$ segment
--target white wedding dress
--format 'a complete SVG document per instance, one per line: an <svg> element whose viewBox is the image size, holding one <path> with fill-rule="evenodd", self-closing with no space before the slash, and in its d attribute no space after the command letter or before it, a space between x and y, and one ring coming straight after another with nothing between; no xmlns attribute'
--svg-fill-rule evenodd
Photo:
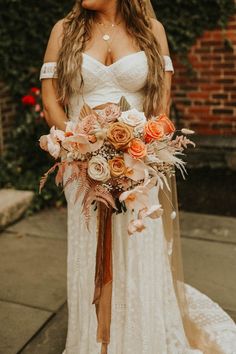
<svg viewBox="0 0 236 354"><path fill-rule="evenodd" d="M182 321L175 294L169 262L164 250L165 246L162 218L146 221L147 228L142 232L129 237L127 233L127 226L130 216L128 211L126 214L113 214L112 243L113 265L111 339L108 348L108 354L236 354L236 327L232 319L214 302L206 296L190 286L186 285L191 319L195 322L199 335L199 347L195 350L190 348L183 327ZM96 235L96 212L91 206L91 232L87 231L81 211L80 199L75 205L73 199L75 194L76 182L67 186L65 193L68 205L68 252L67 275L68 297L68 329L66 345L64 354L100 354L101 344L96 342L97 321L95 307L92 303L94 291L94 284L97 240ZM125 96L132 107L142 110L143 94L142 89L144 85L148 71L147 58L143 50L124 57L112 64L107 66L83 52L82 72L84 80L84 101L81 96L75 95L70 99L69 119L77 120L81 108L84 102L93 107L106 102L118 102L121 96ZM57 78L56 63L44 63L41 72L41 78ZM165 70L173 71L171 57L164 56L165 64ZM152 193L151 199L156 205L158 196ZM74 83L79 86L79 74Z"/></svg>

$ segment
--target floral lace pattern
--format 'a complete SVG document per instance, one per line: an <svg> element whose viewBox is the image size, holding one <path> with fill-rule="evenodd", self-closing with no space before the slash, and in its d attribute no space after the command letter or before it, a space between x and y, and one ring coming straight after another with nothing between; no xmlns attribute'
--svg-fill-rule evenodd
<svg viewBox="0 0 236 354"><path fill-rule="evenodd" d="M172 277L168 259L164 250L165 244L162 223L162 219L150 220L142 234L135 234L129 238L127 234L127 225L130 215L126 214L113 215L113 284L111 338L108 354L199 354L211 353L230 354L236 353L236 328L234 323L230 318L219 306L206 296L190 286L186 285L191 318L199 329L199 349L190 349L185 335L172 281ZM96 212L91 208L92 218L90 234L86 229L80 209L80 200L74 206L73 198L76 182L66 187L65 193L68 203L68 296L69 324L65 354L100 354L100 344L96 342L96 333L97 323L94 305L92 303L94 280L96 245ZM154 192L152 196L154 202L157 197Z"/></svg>

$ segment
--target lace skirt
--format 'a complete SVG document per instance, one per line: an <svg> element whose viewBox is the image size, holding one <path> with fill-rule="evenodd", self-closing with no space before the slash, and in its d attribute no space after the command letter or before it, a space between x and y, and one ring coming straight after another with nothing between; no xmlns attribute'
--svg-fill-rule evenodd
<svg viewBox="0 0 236 354"><path fill-rule="evenodd" d="M162 218L145 221L146 229L141 233L137 233L130 237L127 233L127 226L131 216L129 212L112 216L112 240L113 270L111 335L107 354L199 354L203 353L212 354L236 354L236 326L229 316L215 303L206 296L195 289L186 285L187 294L190 305L190 312L191 320L195 322L198 345L196 349L191 348L186 337L178 304L175 294L169 260L167 256ZM68 330L65 350L62 354L101 354L101 343L96 342L97 321L95 307L92 303L93 299L97 240L96 230L97 212L91 207L90 231L87 230L81 210L81 199L74 204L74 199L76 188L76 181L66 187L65 194L68 205L68 247L67 270L68 320ZM153 202L157 202L158 194L152 193Z"/></svg>

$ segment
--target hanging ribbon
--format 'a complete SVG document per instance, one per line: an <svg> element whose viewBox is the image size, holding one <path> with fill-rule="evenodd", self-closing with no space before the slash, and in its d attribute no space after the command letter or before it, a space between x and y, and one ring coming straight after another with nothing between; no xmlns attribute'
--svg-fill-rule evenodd
<svg viewBox="0 0 236 354"><path fill-rule="evenodd" d="M101 342L101 354L107 354L108 345L110 341L111 310L112 290L112 208L106 206L103 202L98 202L98 214L97 212L98 221L97 219L98 227L96 259L95 280L95 286L93 302L96 307L96 312L98 324L97 331L97 342Z"/></svg>

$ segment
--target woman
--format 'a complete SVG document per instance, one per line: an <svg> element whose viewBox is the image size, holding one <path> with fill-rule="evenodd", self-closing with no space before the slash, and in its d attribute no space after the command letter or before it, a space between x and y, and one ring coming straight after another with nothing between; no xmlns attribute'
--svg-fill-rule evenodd
<svg viewBox="0 0 236 354"><path fill-rule="evenodd" d="M95 271L100 266L96 262L96 254L99 250L99 243L97 239L97 224L102 225L96 210L91 209L92 219L90 232L86 229L81 211L81 201L73 202L77 184L74 182L66 187L65 192L68 205L68 261L67 265L69 322L65 354L165 354L236 353L236 330L233 322L222 309L208 298L191 287L184 285L181 275L181 260L179 252L178 225L178 214L175 222L171 220L164 194L152 194L153 205L159 197L165 211L164 217L149 221L145 230L128 238L127 229L130 213L112 215L112 246L112 259L113 275L110 282L103 287L98 301L94 301L94 287ZM162 24L154 18L153 10L148 0L79 0L69 15L54 26L49 40L41 73L43 99L45 116L49 126L55 125L59 129L65 130L65 122L78 119L80 110L85 102L97 110L104 108L107 102L117 103L124 95L131 106L143 111L149 116L161 113L169 114L171 78L174 71L169 52L165 30ZM175 179L172 183L172 192L169 196L176 204Z"/></svg>

